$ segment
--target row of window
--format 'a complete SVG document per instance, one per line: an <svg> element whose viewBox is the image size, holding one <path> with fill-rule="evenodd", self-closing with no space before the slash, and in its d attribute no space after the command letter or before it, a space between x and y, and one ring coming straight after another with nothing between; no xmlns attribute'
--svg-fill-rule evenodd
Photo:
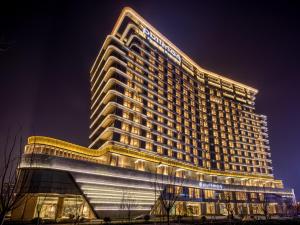
<svg viewBox="0 0 300 225"><path fill-rule="evenodd" d="M203 160L203 166L207 168L211 168L211 154L203 152L199 150L194 149L194 152L187 151L185 152L190 154L185 154L182 152L174 151L168 148L164 147L158 143L153 144L152 142L142 141L137 138L131 137L125 134L121 134L120 138L120 142L126 145L130 145L137 148L143 148L149 151L154 151L162 155L168 156L168 157L186 161L191 162L196 165L199 165L199 159L198 157L202 156ZM242 165L249 165L253 166L257 165L264 167L268 165L265 161L261 161L230 156L224 155L224 158L222 159L220 154L216 153L214 156L216 161L225 162L225 169L230 169L244 171L250 171L251 169ZM217 169L221 169L221 164L218 162L216 165ZM233 165L229 165L232 163L238 163L242 164L241 166Z"/></svg>
<svg viewBox="0 0 300 225"><path fill-rule="evenodd" d="M173 96L181 97L184 95L183 99L185 97L188 102L189 101L191 100L191 104L194 104L193 99L194 101L197 92L201 90L202 86L198 89L196 87L195 91L196 90L195 94L190 93L192 94L189 95L187 89L194 89L185 85L180 86L178 83L174 83L172 79L168 78L167 85L165 85L161 79L152 79L157 82L158 87L163 88ZM143 75L144 75L142 70L138 67L134 67L133 64L129 63L129 67L133 69L137 72ZM142 84L144 83L144 79L140 78L142 77L135 76L135 80ZM149 84L148 85L147 89L151 89L155 90L155 86L151 83L145 82ZM199 96L201 96L205 99L205 94L199 92ZM154 75L148 74L148 79L150 76L150 80L153 76ZM162 96L164 94L163 90L159 89L160 90ZM242 108L239 104L237 108L242 109ZM226 106L229 106L229 103L227 103ZM235 104L234 102L232 105ZM163 77L164 76L160 77L163 78ZM167 87L169 88L165 88L166 87Z"/></svg>
<svg viewBox="0 0 300 225"><path fill-rule="evenodd" d="M212 103L211 106L212 120L215 122L219 121L221 125L222 124L229 126L233 126L237 127L238 126L236 122L237 120L237 116L235 116L235 111L233 110L229 111L229 107L224 110L229 112L225 114L225 116L227 121L225 124L224 118L223 120L224 114L225 113L221 112L219 114L218 120L216 116L216 110L212 107L216 107ZM162 105L164 101L157 97L157 101L153 101L160 103L157 107L158 112L162 113L165 112L170 118L174 118L173 116L173 112L175 112L179 115L181 115L182 109L181 107L175 107L175 110L174 108L171 102L171 100L167 105L167 106L170 111L163 110L163 108L159 106ZM245 122L243 124L241 123L240 125L242 129L246 129L250 131L257 132L261 131L260 130L260 129L256 127L260 124L259 121L248 120L242 119L241 122ZM196 111L194 107L191 107L187 105L184 105L184 108L189 109L191 110L183 111L185 112L183 114L187 124L189 119L190 120L195 122L196 120ZM206 121L207 117L204 113L207 112L205 105L202 107L201 111L204 111L198 116L202 119ZM150 109L155 109L156 103L154 106L154 103L150 101L147 102L147 107L152 108ZM147 97L153 98L153 94L149 92ZM179 117L177 117L178 122L181 122L182 119ZM138 98L141 103L142 101L140 97L139 96ZM130 96L130 94L126 91L128 93L124 93ZM172 95L169 95L171 99L172 99Z"/></svg>
<svg viewBox="0 0 300 225"><path fill-rule="evenodd" d="M149 57L149 62L152 63L148 66L154 71L154 67L150 65L152 64L158 67L158 70L161 71L165 72L169 71L173 71L177 74L175 75L178 76L182 75L182 79L190 84L190 86L194 86L198 82L191 77L180 71L177 66L172 65L171 61L166 60L159 54L155 55L155 53L153 55L151 52L155 52L154 51L150 51L150 54L153 57ZM134 51L134 53L138 55L136 56L131 52L129 52L129 57L130 57L142 66L144 66L144 61L140 60L141 55L146 55L144 54L145 50L142 47L138 46L140 50L141 51ZM243 88L235 87L235 89L232 89L232 84L227 83L223 81L223 83L222 81L224 87L228 86L227 90L235 90L235 93L240 95L245 96L247 92ZM207 77L210 82L215 82L219 83L219 80L211 77ZM252 98L252 96L249 97Z"/></svg>
<svg viewBox="0 0 300 225"><path fill-rule="evenodd" d="M258 145L263 143L260 140L241 137L239 131L235 130L236 135L235 136L231 134L233 130L229 128L227 128L228 133L225 133L225 127L222 126L220 136L218 131L214 129L213 135L214 133L214 138L213 143L217 145L221 145L226 148L227 146L232 148L236 147L238 148L242 148L246 150L255 150L254 144ZM153 113L147 110L146 115L148 119L147 123L147 127L153 131L156 131L160 133L163 133L173 139L182 140L182 135L179 134L182 132L182 125L178 123L175 128L179 132L175 134L173 130L168 130L162 126L154 124L149 121L154 120L160 124L164 124L164 126L168 126L173 129L174 125L170 120L167 120L160 116L155 117ZM196 125L194 122L191 127L187 126L188 129L184 129L184 134L188 135L184 139L184 143L188 145L192 144L197 147L196 139L198 138L196 129ZM201 142L209 143L209 134L208 129L200 129L201 133ZM124 100L124 106L128 108L133 107L132 110L141 111L136 109L135 104L128 102L130 101ZM209 146L204 144L202 146L198 146L204 149L209 150ZM128 112L124 112L123 117L125 118L129 118ZM139 118L135 117L135 122L139 122ZM242 136L246 134L245 131L241 131ZM235 143L234 140L242 142L243 143ZM192 131L190 130L192 127Z"/></svg>

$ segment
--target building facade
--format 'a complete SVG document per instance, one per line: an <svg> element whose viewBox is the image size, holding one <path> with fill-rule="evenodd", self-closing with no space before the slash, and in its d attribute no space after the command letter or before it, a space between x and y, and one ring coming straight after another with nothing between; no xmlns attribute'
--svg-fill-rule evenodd
<svg viewBox="0 0 300 225"><path fill-rule="evenodd" d="M231 213L244 216L264 214L266 206L269 214L281 214L289 204L294 203L295 197L292 189L284 188L282 181L274 178L268 137L267 120L266 116L255 113L255 103L256 89L203 69L187 56L132 9L126 7L122 12L110 35L107 36L90 72L91 93L90 144L88 148L46 137L30 137L24 153L21 169L30 173L27 191L34 196L29 202L31 210L24 219L34 218L39 204L46 218L57 219L79 214L85 218L122 217L130 210L135 215L164 213L162 201L166 192L171 192L172 198L176 197L171 215L227 215ZM11 214L15 218L24 217L24 209L20 208ZM48 204L40 204L41 199Z"/></svg>

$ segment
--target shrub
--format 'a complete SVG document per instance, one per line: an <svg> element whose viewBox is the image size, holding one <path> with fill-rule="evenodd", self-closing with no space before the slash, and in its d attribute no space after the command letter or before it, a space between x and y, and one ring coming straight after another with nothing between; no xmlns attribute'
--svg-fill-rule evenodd
<svg viewBox="0 0 300 225"><path fill-rule="evenodd" d="M150 219L150 215L146 214L144 217L145 222L146 221L149 221Z"/></svg>
<svg viewBox="0 0 300 225"><path fill-rule="evenodd" d="M180 215L177 216L177 220L180 224L182 217L181 215Z"/></svg>
<svg viewBox="0 0 300 225"><path fill-rule="evenodd" d="M207 221L206 217L204 216L201 217L201 222L204 223Z"/></svg>
<svg viewBox="0 0 300 225"><path fill-rule="evenodd" d="M36 218L34 218L30 221L34 224L38 224L39 222L39 224L43 223L42 218L34 217Z"/></svg>
<svg viewBox="0 0 300 225"><path fill-rule="evenodd" d="M111 222L111 218L109 217L104 217L103 219L105 223L107 223Z"/></svg>
<svg viewBox="0 0 300 225"><path fill-rule="evenodd" d="M227 214L227 219L230 220L234 220L234 215L233 214L229 214L228 216Z"/></svg>

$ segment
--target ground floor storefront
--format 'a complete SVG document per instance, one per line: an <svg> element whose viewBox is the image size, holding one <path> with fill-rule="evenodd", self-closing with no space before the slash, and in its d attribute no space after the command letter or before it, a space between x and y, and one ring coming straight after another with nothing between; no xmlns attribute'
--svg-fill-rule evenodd
<svg viewBox="0 0 300 225"><path fill-rule="evenodd" d="M23 221L27 221L31 220L35 218L40 218L46 220L55 220L55 221L71 219L79 218L92 219L96 217L93 212L90 208L88 204L81 195L63 195L48 193L41 193L39 194L29 194L23 199L23 203L17 208L12 211L11 216L13 220Z"/></svg>
<svg viewBox="0 0 300 225"><path fill-rule="evenodd" d="M79 159L42 154L36 154L33 159L30 155L25 155L19 170L27 174L28 180L22 190L27 194L20 206L11 212L11 220L30 220L37 217L53 220L61 220L75 218L83 218L88 219L109 217L113 219L136 218L145 215L159 216L167 214L161 206L161 201L172 201L176 200L170 212L171 216L192 216L196 217L207 216L223 216L232 215L236 216L269 215L280 215L285 214L287 208L296 200L292 190L283 188L247 185L225 182L221 183L216 179L205 180L189 178L184 177L190 172L182 169L166 167L159 164L155 166L155 172L147 172L144 167L135 169L120 167ZM136 160L134 164L141 164L141 160ZM228 177L229 181L236 178Z"/></svg>
<svg viewBox="0 0 300 225"><path fill-rule="evenodd" d="M282 214L284 211L284 206L280 205L277 203L270 203L266 206L262 203L229 203L207 202L178 202L174 208L173 213L174 215L189 216L215 215L220 216L227 216L231 214L233 215L240 216L263 215L265 214L265 206L267 209L267 213L271 215Z"/></svg>
<svg viewBox="0 0 300 225"><path fill-rule="evenodd" d="M53 220L58 221L78 218L83 219L95 219L96 217L93 211L82 195L64 195L44 193L40 193L38 194L29 194L25 197L21 206L12 211L11 218L15 220L29 221L35 218L40 218L46 220ZM271 216L280 215L284 215L286 207L285 205L280 205L277 203L268 203L267 207L262 203L235 203L205 202L179 201L174 204L174 206L171 211L171 216L193 217L210 216L226 216L231 215L239 217L264 216L266 212ZM162 210L150 210L148 213L153 216L163 216L163 213L157 213ZM113 217L111 213L107 213L101 217ZM132 209L123 209L120 204L120 212L125 210L127 212Z"/></svg>

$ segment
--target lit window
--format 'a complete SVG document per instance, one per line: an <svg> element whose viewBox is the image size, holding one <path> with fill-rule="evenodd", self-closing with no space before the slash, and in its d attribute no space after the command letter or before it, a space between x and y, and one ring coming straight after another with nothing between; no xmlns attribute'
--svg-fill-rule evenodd
<svg viewBox="0 0 300 225"><path fill-rule="evenodd" d="M124 130L128 132L129 132L129 125L124 123L122 123L122 130Z"/></svg>
<svg viewBox="0 0 300 225"><path fill-rule="evenodd" d="M139 140L135 138L131 138L131 143L130 144L135 147L139 147Z"/></svg>
<svg viewBox="0 0 300 225"><path fill-rule="evenodd" d="M120 142L126 144L130 143L129 142L129 137L126 135L122 134L120 138Z"/></svg>
<svg viewBox="0 0 300 225"><path fill-rule="evenodd" d="M152 150L152 144L148 142L146 144L146 148L145 146L146 150Z"/></svg>
<svg viewBox="0 0 300 225"><path fill-rule="evenodd" d="M212 190L204 190L204 193L205 199L214 199L215 197L215 192Z"/></svg>
<svg viewBox="0 0 300 225"><path fill-rule="evenodd" d="M124 101L124 106L130 108L131 107L131 103L129 101L125 100Z"/></svg>
<svg viewBox="0 0 300 225"><path fill-rule="evenodd" d="M123 118L128 119L129 119L129 113L125 111L123 113Z"/></svg>
<svg viewBox="0 0 300 225"><path fill-rule="evenodd" d="M136 127L132 127L131 131L133 134L137 134L138 136L139 132L139 128Z"/></svg>

